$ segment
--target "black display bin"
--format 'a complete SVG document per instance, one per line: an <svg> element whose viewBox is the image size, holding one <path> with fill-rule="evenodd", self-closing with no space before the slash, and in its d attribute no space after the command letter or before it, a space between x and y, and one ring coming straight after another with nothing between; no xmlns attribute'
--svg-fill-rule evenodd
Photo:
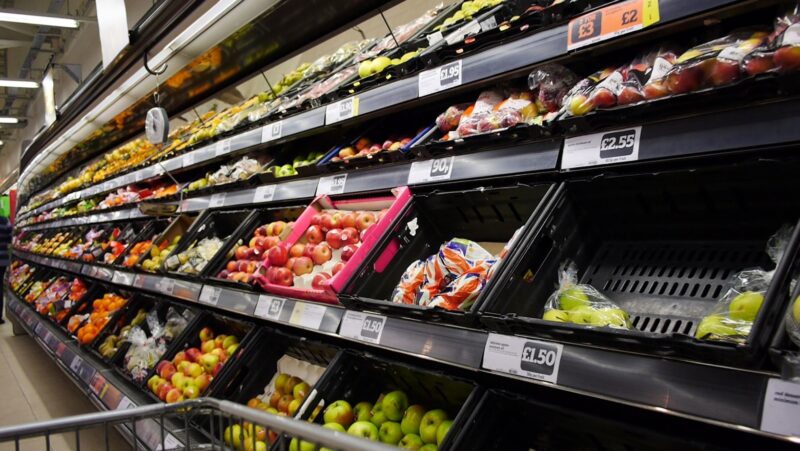
<svg viewBox="0 0 800 451"><path fill-rule="evenodd" d="M21 302L32 305L35 300L35 298L29 301L25 299L33 285L38 281L48 281L53 279L59 275L56 271L44 268L40 268L36 273L32 273L22 285L17 294ZM42 291L43 292L49 286L49 282Z"/></svg>
<svg viewBox="0 0 800 451"><path fill-rule="evenodd" d="M795 257L793 266L791 268L791 277L794 289L789 297L789 301L786 306L785 311L780 318L769 352L772 362L783 374L784 379L790 379L796 377L797 371L797 364L788 359L794 360L794 357L800 352L800 348L796 342L791 339L789 332L790 325L794 323L794 307L795 303L800 303L800 251Z"/></svg>
<svg viewBox="0 0 800 451"><path fill-rule="evenodd" d="M142 268L142 263L149 258L150 252L153 246L157 245L165 240L168 240L168 246L176 236L181 235L181 238L176 249L185 243L185 238L190 235L194 225L202 219L199 217L209 213L207 209L202 213L198 214L186 213L178 215L172 218L169 223L157 237L153 239L151 246L148 249L133 267L135 270L147 273L154 273L161 272L164 261L162 261L161 266L154 271L148 271Z"/></svg>
<svg viewBox="0 0 800 451"><path fill-rule="evenodd" d="M61 309L67 311L66 315L59 321L53 316L48 315L48 318L56 324L63 330L68 333L66 327L66 322L70 316L74 314L78 305L84 303L88 295L92 293L94 286L92 282L85 278L80 276L74 276L70 282L70 285L76 279L82 280L86 286L86 290L83 295L77 299L73 300L69 298L71 292L68 292L66 296L59 301Z"/></svg>
<svg viewBox="0 0 800 451"><path fill-rule="evenodd" d="M171 220L161 218L163 219L154 219L147 222L140 232L129 244L121 255L114 261L113 265L116 266L125 267L124 263L132 248L139 242L150 240L155 240L169 224ZM132 267L136 267L135 263Z"/></svg>
<svg viewBox="0 0 800 451"><path fill-rule="evenodd" d="M79 304L74 306L76 311L80 310L80 314L91 314L93 311L93 301L101 298L107 293L114 293L126 299L126 304L112 313L107 323L98 332L93 341L87 344L77 343L83 348L93 350L99 339L105 335L106 331L113 327L119 320L124 315L134 306L138 303L137 296L132 292L121 290L114 286L100 283L96 284L91 292L87 291ZM81 325L71 335L77 340L77 331L87 323L84 320ZM85 310L81 310L80 305L86 305ZM64 319L67 321L71 314Z"/></svg>
<svg viewBox="0 0 800 451"><path fill-rule="evenodd" d="M247 355L257 349L255 345L259 331L251 322L236 319L207 311L201 311L190 326L186 328L180 340L175 340L173 344L158 362L165 360L171 361L178 352L183 351L191 347L199 348L200 344L199 332L205 327L210 327L215 334L235 335L239 337L239 345L235 354L229 357L220 371L201 395L207 397L217 397L218 387L224 387L230 374L235 373L235 369L241 361L246 359ZM157 362L145 378L142 389L156 402L162 401L146 387L146 381L156 374Z"/></svg>
<svg viewBox="0 0 800 451"><path fill-rule="evenodd" d="M776 268L764 251L768 240L783 224L796 225L800 214L800 186L796 182L796 166L765 162L728 167L598 178L563 183L545 212L543 222L529 234L514 260L500 276L481 309L483 323L492 330L607 347L741 366L759 366L788 298L788 269L800 243L800 227L796 227L780 264ZM739 271L759 266L776 272L746 343L694 339L695 328L731 285L731 277ZM630 314L632 330L600 328L541 320L545 303L557 287L559 266L568 259L577 263L579 283L592 285Z"/></svg>
<svg viewBox="0 0 800 451"><path fill-rule="evenodd" d="M518 185L506 187L486 188L424 194L414 194L411 201L391 227L390 232L375 247L355 273L341 295L339 301L349 309L374 310L431 321L450 322L465 325L472 325L476 323L478 309L486 297L490 282L467 311L425 307L416 305L392 303L389 299L403 274L412 262L425 259L437 252L442 244L454 238L463 238L478 242L491 242L496 244L498 252L513 236L516 230L522 228L518 235L517 242L532 225L555 191L555 186L549 182L536 185ZM496 264L494 280L503 269L513 253L513 248L506 258ZM385 262L392 252L396 252L388 263Z"/></svg>
<svg viewBox="0 0 800 451"><path fill-rule="evenodd" d="M412 364L353 350L344 350L328 369L315 387L316 396L310 396L299 418L311 420L316 406L327 406L337 400L347 400L352 406L362 401L375 402L381 394L396 390L403 390L408 396L410 404L421 404L428 409L444 409L453 423L449 433L438 450L461 449L453 447L455 431L461 430L468 417L483 394L483 389L473 381ZM312 420L319 425L323 423L323 409ZM289 444L289 437L284 436L278 444Z"/></svg>
<svg viewBox="0 0 800 451"><path fill-rule="evenodd" d="M112 234L115 228L119 228L120 232L116 240L117 241L123 243L124 248L122 253L110 262L103 261L102 258L104 251L100 249L99 256L91 264L103 266L109 266L120 260L118 259L125 254L128 248L133 245L147 227L149 223L147 220L135 220L127 223L117 224L109 230ZM97 246L89 251L93 253L97 252L97 248L101 248L101 246Z"/></svg>

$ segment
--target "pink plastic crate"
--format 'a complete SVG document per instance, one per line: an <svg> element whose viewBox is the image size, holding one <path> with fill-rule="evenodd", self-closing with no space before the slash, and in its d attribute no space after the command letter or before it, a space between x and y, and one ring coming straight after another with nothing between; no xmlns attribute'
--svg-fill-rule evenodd
<svg viewBox="0 0 800 451"><path fill-rule="evenodd" d="M255 281L267 292L275 295L334 304L338 304L337 293L343 289L350 278L376 244L388 230L390 226L410 201L411 195L409 187L400 187L392 190L392 196L369 197L353 199L336 200L327 195L318 196L306 209L295 222L294 228L281 245L288 250L302 238L311 225L312 217L324 210L333 209L347 211L369 210L376 211L388 209L385 215L369 229L368 233L361 239L361 245L338 273L322 283L322 289L316 289L312 287L286 286L270 283L266 276L266 271L269 265L266 261L260 263L255 276ZM313 274L319 272L316 265Z"/></svg>

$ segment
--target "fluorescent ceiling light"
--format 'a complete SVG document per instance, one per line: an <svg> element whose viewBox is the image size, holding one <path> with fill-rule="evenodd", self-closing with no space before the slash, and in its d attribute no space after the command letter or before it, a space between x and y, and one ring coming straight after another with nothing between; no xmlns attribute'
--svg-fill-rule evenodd
<svg viewBox="0 0 800 451"><path fill-rule="evenodd" d="M0 140L0 146L2 146L3 145L3 141Z"/></svg>
<svg viewBox="0 0 800 451"><path fill-rule="evenodd" d="M35 82L36 81L24 80L0 79L0 87L26 88L32 88L34 89L39 87L39 83Z"/></svg>
<svg viewBox="0 0 800 451"><path fill-rule="evenodd" d="M68 28L78 28L78 21L69 17L37 14L30 14L19 12L13 12L6 10L2 10L0 13L0 22L7 22L57 27Z"/></svg>
<svg viewBox="0 0 800 451"><path fill-rule="evenodd" d="M19 119L15 117L0 117L0 123L5 124L15 124L19 122Z"/></svg>

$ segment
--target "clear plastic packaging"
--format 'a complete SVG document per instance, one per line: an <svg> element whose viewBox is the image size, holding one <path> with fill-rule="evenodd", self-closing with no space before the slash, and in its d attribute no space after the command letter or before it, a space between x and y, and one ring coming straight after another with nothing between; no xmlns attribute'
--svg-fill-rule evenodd
<svg viewBox="0 0 800 451"><path fill-rule="evenodd" d="M599 327L608 327L620 329L630 329L629 314L593 287L586 284L578 284L578 269L574 262L568 260L562 264L559 270L559 285L557 289L548 299L545 305L542 319L555 322L568 322Z"/></svg>
<svg viewBox="0 0 800 451"><path fill-rule="evenodd" d="M616 96L623 81L622 75L614 66L594 73L576 83L568 92L563 102L563 107L565 115L570 116L582 116L590 112L599 107L606 107L616 105Z"/></svg>
<svg viewBox="0 0 800 451"><path fill-rule="evenodd" d="M561 109L564 98L572 87L578 82L578 77L570 70L563 66L556 64L547 64L532 71L528 77L528 86L531 91L537 92L536 101L537 108L542 112L553 113L557 112Z"/></svg>
<svg viewBox="0 0 800 451"><path fill-rule="evenodd" d="M785 15L776 18L773 30L763 45L746 56L742 61L742 69L746 74L751 76L773 71L790 72L800 69L800 4L793 6Z"/></svg>

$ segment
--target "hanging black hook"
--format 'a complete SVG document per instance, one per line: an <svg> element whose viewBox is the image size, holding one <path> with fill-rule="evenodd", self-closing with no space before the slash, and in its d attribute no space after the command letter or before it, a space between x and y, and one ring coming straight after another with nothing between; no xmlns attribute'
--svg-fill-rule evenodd
<svg viewBox="0 0 800 451"><path fill-rule="evenodd" d="M156 71L150 68L148 64L148 53L149 52L145 51L143 56L144 62L144 66L148 73L149 73L154 76L157 76L162 74L168 69L168 65L165 64L161 70L160 71Z"/></svg>

